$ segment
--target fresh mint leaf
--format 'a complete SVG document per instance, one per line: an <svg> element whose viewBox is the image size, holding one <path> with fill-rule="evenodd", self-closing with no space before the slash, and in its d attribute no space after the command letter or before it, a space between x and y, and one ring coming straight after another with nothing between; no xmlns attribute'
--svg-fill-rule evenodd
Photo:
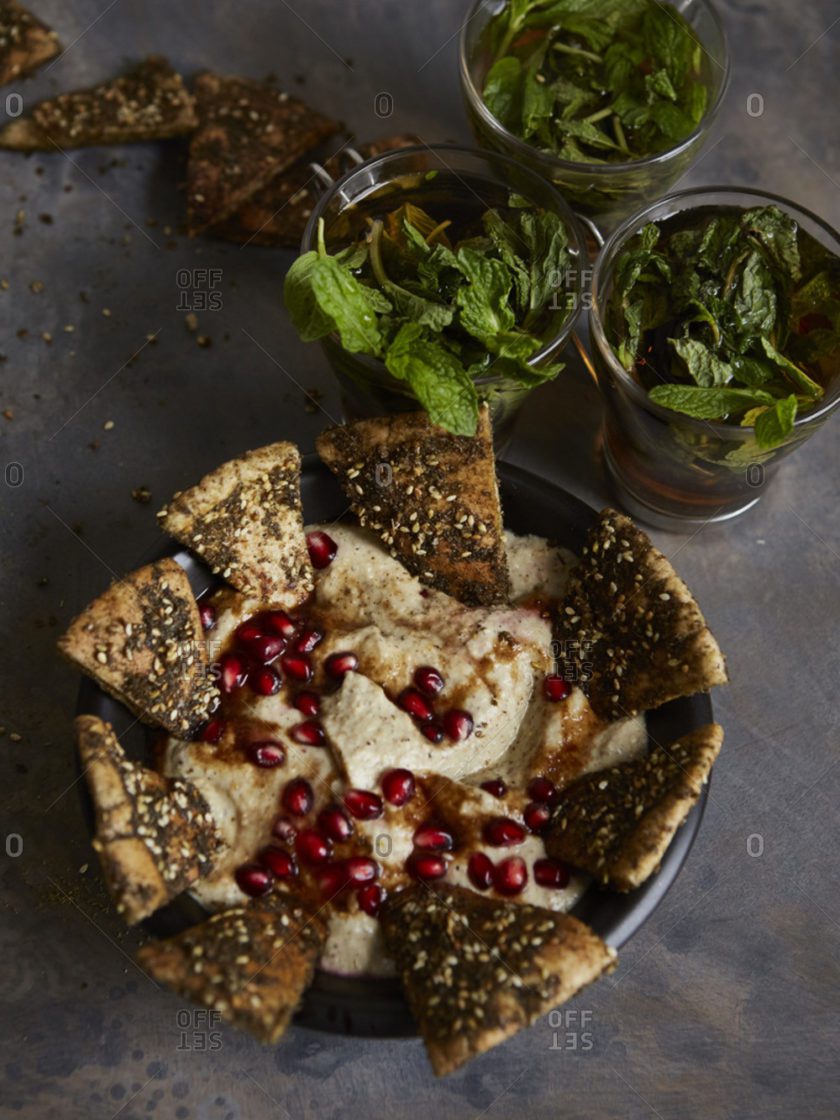
<svg viewBox="0 0 840 1120"><path fill-rule="evenodd" d="M755 420L754 427L755 438L759 447L766 450L777 447L786 440L793 431L797 410L797 399L795 395L791 395L786 398L776 401L775 405L762 412Z"/></svg>
<svg viewBox="0 0 840 1120"><path fill-rule="evenodd" d="M487 75L483 92L483 99L488 109L509 131L518 132L522 124L523 90L523 68L521 63L516 57L506 56L494 63Z"/></svg>
<svg viewBox="0 0 840 1120"><path fill-rule="evenodd" d="M822 387L797 366L777 350L768 339L761 337L760 342L766 356L770 361L775 363L789 381L802 393L813 400L820 399L823 395Z"/></svg>
<svg viewBox="0 0 840 1120"><path fill-rule="evenodd" d="M696 384L703 387L724 386L732 379L732 367L726 362L719 359L716 355L700 342L689 338L671 340L674 349L685 365Z"/></svg>
<svg viewBox="0 0 840 1120"><path fill-rule="evenodd" d="M742 228L759 241L771 260L781 272L797 282L801 276L801 267L797 236L798 228L794 219L774 205L769 205L745 211L741 220Z"/></svg>
<svg viewBox="0 0 840 1120"><path fill-rule="evenodd" d="M510 271L502 261L484 256L470 248L460 248L456 257L468 282L457 291L456 301L460 309L459 321L462 327L471 335L487 345L499 334L513 327L516 318L508 300L513 282Z"/></svg>
<svg viewBox="0 0 840 1120"><path fill-rule="evenodd" d="M769 393L755 389L743 389L723 387L704 387L670 384L655 386L649 393L650 400L661 406L697 419L724 419L731 414L737 414L759 404L773 405L776 401Z"/></svg>
<svg viewBox="0 0 840 1120"><path fill-rule="evenodd" d="M334 319L322 309L313 289L311 281L313 270L319 260L319 254L313 250L298 257L287 272L284 284L284 302L296 331L302 340L306 342L318 340L331 333L335 328Z"/></svg>
<svg viewBox="0 0 840 1120"><path fill-rule="evenodd" d="M458 435L473 436L477 430L479 402L474 383L457 356L427 336L419 323L404 323L385 353L385 364L392 376L407 383L432 422Z"/></svg>

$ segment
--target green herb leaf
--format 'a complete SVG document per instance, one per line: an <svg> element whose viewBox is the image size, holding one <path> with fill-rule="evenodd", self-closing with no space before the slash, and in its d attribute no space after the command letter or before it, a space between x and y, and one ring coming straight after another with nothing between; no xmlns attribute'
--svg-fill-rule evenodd
<svg viewBox="0 0 840 1120"><path fill-rule="evenodd" d="M415 323L404 323L385 354L385 364L392 376L407 383L432 422L455 434L471 436L476 433L478 420L478 397L472 380L456 355L426 335L423 327Z"/></svg>
<svg viewBox="0 0 840 1120"><path fill-rule="evenodd" d="M460 248L457 254L459 264L468 282L457 291L456 301L460 309L459 320L463 328L486 345L490 345L495 336L514 327L515 317L509 301L512 282L510 271L502 261L484 256L470 248Z"/></svg>
<svg viewBox="0 0 840 1120"><path fill-rule="evenodd" d="M700 342L689 338L669 340L698 386L707 387L726 385L732 378L732 367L726 362L719 359L716 355Z"/></svg>
<svg viewBox="0 0 840 1120"><path fill-rule="evenodd" d="M766 357L776 364L788 380L794 384L804 395L814 400L821 398L823 394L822 387L797 366L782 354L778 352L768 339L761 337L760 343Z"/></svg>
<svg viewBox="0 0 840 1120"><path fill-rule="evenodd" d="M760 414L756 419L754 425L755 438L759 447L763 449L770 449L779 446L793 431L797 410L797 399L795 395L791 395L786 398L776 401L775 405Z"/></svg>
<svg viewBox="0 0 840 1120"><path fill-rule="evenodd" d="M776 401L769 393L755 389L743 389L723 387L704 387L670 384L656 386L650 390L649 397L654 403L697 419L725 419L728 415L740 413L758 404L772 405Z"/></svg>
<svg viewBox="0 0 840 1120"><path fill-rule="evenodd" d="M483 99L490 112L510 131L518 131L521 126L523 99L523 70L521 62L516 57L506 56L494 63L487 75L483 92Z"/></svg>

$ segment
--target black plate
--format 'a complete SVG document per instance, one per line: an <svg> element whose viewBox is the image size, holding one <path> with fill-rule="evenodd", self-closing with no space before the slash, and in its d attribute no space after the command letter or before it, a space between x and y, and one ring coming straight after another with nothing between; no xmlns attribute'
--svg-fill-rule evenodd
<svg viewBox="0 0 840 1120"><path fill-rule="evenodd" d="M397 980L345 978L318 971L295 1020L298 1024L330 1032L371 1037L405 1037L417 1034ZM677 877L700 827L709 787L705 785L699 801L675 837L662 862L660 871L638 890L624 895L590 888L572 912L618 949L643 925ZM594 510L563 490L513 465L498 463L506 527L518 533L536 533L577 552L596 516ZM86 678L80 689L77 712L96 714L113 723L130 758L150 762L150 738L125 709ZM347 504L334 477L314 455L305 459L302 480L303 503L307 522L331 522L342 516ZM647 717L651 737L665 744L712 720L712 707L708 695L697 695L669 703ZM170 936L202 919L206 912L186 894L145 921L145 929L157 936ZM195 594L202 594L217 580L186 551L173 546L161 554L173 556L186 570ZM79 782L85 814L92 832L93 810L84 782Z"/></svg>

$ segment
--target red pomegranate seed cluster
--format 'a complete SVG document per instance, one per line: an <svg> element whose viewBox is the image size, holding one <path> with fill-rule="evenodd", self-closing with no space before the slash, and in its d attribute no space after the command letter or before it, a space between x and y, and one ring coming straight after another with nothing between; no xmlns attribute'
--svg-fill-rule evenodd
<svg viewBox="0 0 840 1120"><path fill-rule="evenodd" d="M417 668L413 675L413 684L400 692L396 699L396 704L410 715L426 738L436 744L442 742L445 736L453 743L468 739L474 729L474 721L470 713L464 710L452 708L437 714L433 702L445 689L445 679L438 669L425 665Z"/></svg>

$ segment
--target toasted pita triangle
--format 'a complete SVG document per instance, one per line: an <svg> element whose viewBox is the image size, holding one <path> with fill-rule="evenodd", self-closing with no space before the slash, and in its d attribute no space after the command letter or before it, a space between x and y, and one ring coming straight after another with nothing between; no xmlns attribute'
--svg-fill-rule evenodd
<svg viewBox="0 0 840 1120"><path fill-rule="evenodd" d="M61 653L148 724L161 727L184 739L200 725L207 720L219 697L209 673L206 646L196 604L186 575L175 561L167 558L128 574L90 604L71 624L57 644Z"/></svg>
<svg viewBox="0 0 840 1120"><path fill-rule="evenodd" d="M318 454L339 479L362 526L376 533L405 567L424 582L470 605L491 605L506 601L510 590L489 413L484 406L475 437L453 435L431 424L423 412L365 420L327 430L315 441Z"/></svg>
<svg viewBox="0 0 840 1120"><path fill-rule="evenodd" d="M614 965L615 953L595 934L572 916L529 905L488 899L462 887L415 885L393 896L386 905L382 919L386 945L402 979L405 994L420 1031L435 1073L440 1076L451 1072L471 1058L495 1046L563 1002Z"/></svg>
<svg viewBox="0 0 840 1120"><path fill-rule="evenodd" d="M317 199L316 178L311 166L309 154L248 199L228 220L212 227L211 232L215 236L241 244L284 247L298 249L308 220ZM364 159L418 143L417 138L409 135L400 135L353 146ZM336 181L347 169L339 152L323 161L323 165L328 174Z"/></svg>
<svg viewBox="0 0 840 1120"><path fill-rule="evenodd" d="M580 681L596 714L605 719L618 719L658 707L671 700L706 690L727 680L724 658L694 598L667 559L629 518L612 510L604 510L589 535L559 614L557 637L568 650L566 670L570 680Z"/></svg>
<svg viewBox="0 0 840 1120"><path fill-rule="evenodd" d="M193 100L182 79L164 58L151 56L122 76L86 89L66 93L36 104L28 116L11 122L0 130L0 147L22 150L65 148L158 140L184 135L196 126Z"/></svg>
<svg viewBox="0 0 840 1120"><path fill-rule="evenodd" d="M324 944L325 924L292 895L276 894L218 914L169 940L144 945L137 954L138 962L153 978L187 998L215 1010L231 1024L247 1030L266 1043L274 1043L283 1035L311 979Z"/></svg>
<svg viewBox="0 0 840 1120"><path fill-rule="evenodd" d="M15 0L6 0L0 7L0 85L5 85L14 80L28 75L59 53L62 48L55 32Z"/></svg>
<svg viewBox="0 0 840 1120"><path fill-rule="evenodd" d="M168 779L127 759L111 725L94 716L78 716L75 723L79 752L96 812L96 834L93 845L99 856L108 887L119 911L130 925L138 922L173 899L213 869L213 856L221 841L207 802L192 784L180 779Z"/></svg>
<svg viewBox="0 0 840 1120"><path fill-rule="evenodd" d="M163 529L201 556L214 571L239 590L263 601L290 609L304 600L313 588L313 575L303 527L300 492L300 455L293 443L279 442L247 453L218 467L190 489L176 495L158 515Z"/></svg>
<svg viewBox="0 0 840 1120"><path fill-rule="evenodd" d="M194 236L209 226L222 222L241 207L243 203L293 164L308 151L339 130L339 125L297 100L271 86L244 78L206 73L196 79L194 90L197 101L199 126L190 143L188 174L188 232Z"/></svg>
<svg viewBox="0 0 840 1120"><path fill-rule="evenodd" d="M548 854L594 876L603 884L624 892L640 886L656 871L674 835L697 800L723 742L723 730L718 724L708 724L675 741L670 747L655 746L646 757L584 776L564 790L544 843Z"/></svg>

